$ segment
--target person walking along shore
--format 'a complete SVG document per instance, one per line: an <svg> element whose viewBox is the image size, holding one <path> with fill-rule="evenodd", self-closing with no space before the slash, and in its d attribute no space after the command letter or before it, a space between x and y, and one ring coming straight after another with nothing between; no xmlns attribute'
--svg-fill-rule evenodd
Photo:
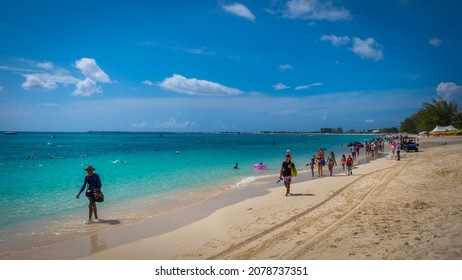
<svg viewBox="0 0 462 280"><path fill-rule="evenodd" d="M291 155L289 154L286 155L286 159L282 164L282 166L280 172L280 179L281 177L284 181L284 184L286 188L286 194L284 195L288 196L290 193L290 186L292 175L292 169L295 169L295 167L294 163L291 162Z"/></svg>
<svg viewBox="0 0 462 280"><path fill-rule="evenodd" d="M90 165L84 169L88 173L85 177L84 182L79 192L76 196L77 200L80 198L80 194L84 191L85 187L87 187L85 194L89 200L89 216L88 223L91 223L93 214L96 222L98 222L98 218L95 194L101 191L102 184L99 175L93 172L97 169Z"/></svg>
<svg viewBox="0 0 462 280"><path fill-rule="evenodd" d="M327 158L328 167L330 175L331 177L332 175L334 166L337 166L337 164L334 153L332 150L329 154L329 156Z"/></svg>

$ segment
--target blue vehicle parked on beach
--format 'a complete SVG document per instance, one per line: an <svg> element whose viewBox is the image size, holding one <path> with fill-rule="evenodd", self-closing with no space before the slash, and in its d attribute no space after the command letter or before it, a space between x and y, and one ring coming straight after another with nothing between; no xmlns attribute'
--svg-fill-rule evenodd
<svg viewBox="0 0 462 280"><path fill-rule="evenodd" d="M401 149L406 151L407 152L411 151L409 150L415 150L413 151L418 152L419 147L419 143L417 143L417 141L415 137L404 137L401 143Z"/></svg>

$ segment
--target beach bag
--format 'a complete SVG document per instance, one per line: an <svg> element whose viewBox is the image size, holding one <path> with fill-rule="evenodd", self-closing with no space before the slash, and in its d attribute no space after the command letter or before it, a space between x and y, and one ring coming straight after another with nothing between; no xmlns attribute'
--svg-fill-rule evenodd
<svg viewBox="0 0 462 280"><path fill-rule="evenodd" d="M104 196L103 191L102 193L99 189L98 191L95 191L93 195L94 195L95 202L100 202L98 203L104 202Z"/></svg>
<svg viewBox="0 0 462 280"><path fill-rule="evenodd" d="M292 168L291 171L291 177L297 177L298 173L296 169L294 168Z"/></svg>
<svg viewBox="0 0 462 280"><path fill-rule="evenodd" d="M85 196L89 198L92 196L94 196L94 191L93 190L89 190L87 189L85 193Z"/></svg>

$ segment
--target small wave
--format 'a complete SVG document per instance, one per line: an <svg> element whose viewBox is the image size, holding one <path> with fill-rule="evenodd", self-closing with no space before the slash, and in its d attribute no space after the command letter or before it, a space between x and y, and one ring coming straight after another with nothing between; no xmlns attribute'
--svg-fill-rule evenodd
<svg viewBox="0 0 462 280"><path fill-rule="evenodd" d="M251 177L247 177L241 180L235 184L231 185L234 187L238 187L245 184L251 183L255 181L259 178L261 177L253 176L249 176Z"/></svg>
<svg viewBox="0 0 462 280"><path fill-rule="evenodd" d="M270 178L277 178L274 176L279 176L276 174L265 174L267 175L253 176L246 177L241 180L235 184L231 185L231 187L237 187L248 184L252 183L258 180L264 180Z"/></svg>

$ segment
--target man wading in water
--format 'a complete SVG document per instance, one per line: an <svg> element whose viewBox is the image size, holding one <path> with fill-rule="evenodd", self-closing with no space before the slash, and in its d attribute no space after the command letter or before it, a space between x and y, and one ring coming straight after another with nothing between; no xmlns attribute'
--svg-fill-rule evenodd
<svg viewBox="0 0 462 280"><path fill-rule="evenodd" d="M88 197L89 201L89 218L88 223L92 223L92 216L94 212L95 222L98 222L97 208L95 198L95 194L96 192L100 192L100 190L102 186L100 178L98 174L94 173L95 168L94 168L90 165L85 169L83 170L87 171L84 182L79 192L76 197L78 200L85 187L88 185L85 195Z"/></svg>

